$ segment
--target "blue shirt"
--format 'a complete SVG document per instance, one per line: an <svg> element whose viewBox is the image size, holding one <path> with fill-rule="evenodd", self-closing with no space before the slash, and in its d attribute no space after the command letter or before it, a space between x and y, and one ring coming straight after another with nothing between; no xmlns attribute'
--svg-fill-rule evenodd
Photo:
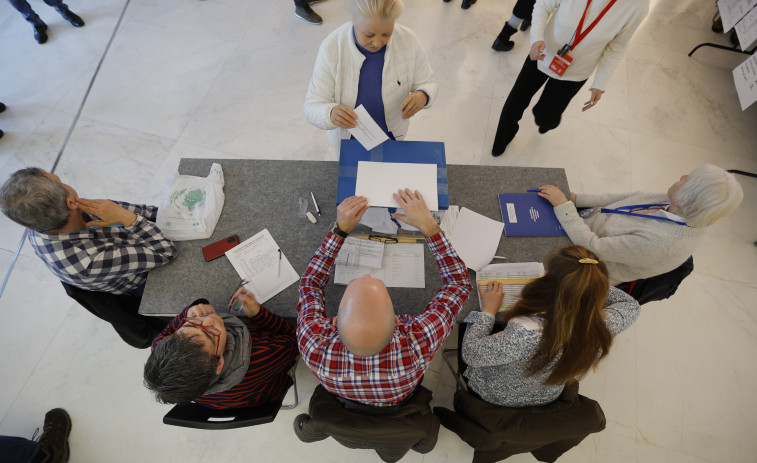
<svg viewBox="0 0 757 463"><path fill-rule="evenodd" d="M385 51L386 53L386 45L376 52L372 52L362 47L357 41L353 26L353 38L358 49L365 57L360 72L357 97L355 107L359 106L362 104L370 115L387 135L393 140L395 139L392 133L388 131L385 115L382 93L382 79Z"/></svg>

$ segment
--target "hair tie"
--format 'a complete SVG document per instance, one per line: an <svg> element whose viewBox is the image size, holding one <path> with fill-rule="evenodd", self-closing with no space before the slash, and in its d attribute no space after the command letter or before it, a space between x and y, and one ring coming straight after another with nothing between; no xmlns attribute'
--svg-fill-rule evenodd
<svg viewBox="0 0 757 463"><path fill-rule="evenodd" d="M594 259L588 258L581 258L580 260L579 258L579 263L584 264L598 264L598 261Z"/></svg>

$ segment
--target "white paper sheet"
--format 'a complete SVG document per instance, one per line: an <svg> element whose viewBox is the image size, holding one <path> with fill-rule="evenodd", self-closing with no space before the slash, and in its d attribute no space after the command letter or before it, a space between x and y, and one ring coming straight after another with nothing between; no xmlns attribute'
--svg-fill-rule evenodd
<svg viewBox="0 0 757 463"><path fill-rule="evenodd" d="M388 208L376 207L369 207L365 212L361 218L360 223L371 228L373 232L391 235L395 235L398 231L398 227L396 223L392 221Z"/></svg>
<svg viewBox="0 0 757 463"><path fill-rule="evenodd" d="M336 265L334 279L335 284L349 284L352 280L362 277L366 274L370 274L374 278L381 280L388 287L425 288L424 244L409 244L399 243L397 244L387 244L384 249L384 253L381 269L374 269L363 267L340 265Z"/></svg>
<svg viewBox="0 0 757 463"><path fill-rule="evenodd" d="M504 223L489 218L466 208L462 208L459 214L453 230L449 238L458 255L470 270L478 271L490 263L495 254L504 229Z"/></svg>
<svg viewBox="0 0 757 463"><path fill-rule="evenodd" d="M724 33L728 33L741 18L752 8L757 5L757 0L718 0L717 4L722 20Z"/></svg>
<svg viewBox="0 0 757 463"><path fill-rule="evenodd" d="M437 164L394 163L359 161L356 180L355 195L360 196L365 196L371 206L386 207L400 207L398 203L394 200L392 195L401 189L409 188L420 192L430 210L434 211L438 210L437 181Z"/></svg>
<svg viewBox="0 0 757 463"><path fill-rule="evenodd" d="M746 50L750 48L757 38L757 8L753 8L734 26L738 37L741 49Z"/></svg>
<svg viewBox="0 0 757 463"><path fill-rule="evenodd" d="M343 244L337 257L334 263L345 265L366 267L376 269L381 268L383 252L385 246L383 242L348 237Z"/></svg>
<svg viewBox="0 0 757 463"><path fill-rule="evenodd" d="M225 254L241 278L245 279L251 282L244 286L254 294L257 301L262 304L292 284L299 280L299 276L282 251L279 261L279 248L268 230L264 230L228 251Z"/></svg>
<svg viewBox="0 0 757 463"><path fill-rule="evenodd" d="M477 273L477 283L486 284L488 281L495 280L502 282L505 286L505 296L499 310L501 312L511 308L520 300L522 289L528 284L521 279L531 279L543 276L545 272L543 264L536 262L529 262L527 263L515 263L493 264L487 266ZM479 304L481 307L481 292L477 289L479 300Z"/></svg>
<svg viewBox="0 0 757 463"><path fill-rule="evenodd" d="M459 214L460 210L459 206L450 205L447 211L445 211L440 222L440 227L446 235L451 236L453 230L456 224Z"/></svg>
<svg viewBox="0 0 757 463"><path fill-rule="evenodd" d="M362 104L353 110L358 118L356 127L348 130L363 146L366 150L370 150L389 139L387 135L377 124Z"/></svg>
<svg viewBox="0 0 757 463"><path fill-rule="evenodd" d="M757 54L749 57L741 64L733 70L733 76L742 110L746 110L749 106L757 101Z"/></svg>

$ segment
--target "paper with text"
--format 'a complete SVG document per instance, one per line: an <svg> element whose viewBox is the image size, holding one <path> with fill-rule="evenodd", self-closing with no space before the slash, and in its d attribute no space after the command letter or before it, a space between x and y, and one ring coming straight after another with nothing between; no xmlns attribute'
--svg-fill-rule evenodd
<svg viewBox="0 0 757 463"><path fill-rule="evenodd" d="M413 191L418 190L423 197L430 211L438 211L437 180L437 164L394 163L359 161L357 172L355 192L356 196L363 196L367 198L370 206L387 207L401 207L393 198L394 193L401 189L409 188Z"/></svg>
<svg viewBox="0 0 757 463"><path fill-rule="evenodd" d="M751 56L733 70L733 74L734 80L742 110L746 110L749 106L757 101L757 54Z"/></svg>
<svg viewBox="0 0 757 463"><path fill-rule="evenodd" d="M497 250L504 228L504 223L489 218L466 208L461 208L455 225L449 238L453 247L468 268L478 271L491 262Z"/></svg>
<svg viewBox="0 0 757 463"><path fill-rule="evenodd" d="M279 262L279 248L268 230L264 230L233 248L225 253L234 268L241 278L250 282L244 287L253 293L258 303L262 304L267 301L286 288L299 280L299 275L289 262L285 255L281 252L281 262Z"/></svg>
<svg viewBox="0 0 757 463"><path fill-rule="evenodd" d="M388 287L421 288L425 287L424 244L412 244L399 243L395 244L387 244L384 249L384 254L381 269L375 269L366 267L343 265L336 264L334 279L335 284L349 284L352 280L362 277L366 274L370 274L372 278L380 279Z"/></svg>
<svg viewBox="0 0 757 463"><path fill-rule="evenodd" d="M485 267L479 272L477 272L477 283L485 285L492 280L502 282L505 296L499 310L500 312L512 308L520 298L522 290L528 283L544 275L545 271L542 263L534 262L526 263L514 263L492 264ZM477 288L479 299L479 303L481 307L481 293Z"/></svg>
<svg viewBox="0 0 757 463"><path fill-rule="evenodd" d="M370 150L389 139L387 135L369 114L363 105L361 105L354 109L358 119L355 128L347 129L363 146L366 150Z"/></svg>
<svg viewBox="0 0 757 463"><path fill-rule="evenodd" d="M722 19L723 29L723 33L728 33L747 13L751 9L757 5L757 0L718 0L717 5Z"/></svg>
<svg viewBox="0 0 757 463"><path fill-rule="evenodd" d="M754 8L746 14L734 27L736 31L741 49L745 51L749 49L753 43L757 40L757 8Z"/></svg>
<svg viewBox="0 0 757 463"><path fill-rule="evenodd" d="M343 244L337 257L334 263L344 265L366 267L376 269L381 268L383 254L385 246L383 242L348 237Z"/></svg>

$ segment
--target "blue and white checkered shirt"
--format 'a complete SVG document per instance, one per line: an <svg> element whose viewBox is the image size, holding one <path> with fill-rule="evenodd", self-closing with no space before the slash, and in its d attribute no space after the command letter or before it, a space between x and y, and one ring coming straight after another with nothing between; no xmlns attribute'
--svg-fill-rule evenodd
<svg viewBox="0 0 757 463"><path fill-rule="evenodd" d="M117 294L137 294L145 282L150 269L166 264L176 256L177 248L160 230L154 223L157 211L157 206L138 205L117 201L113 201L137 215L135 222L130 227L94 227L69 233L51 233L30 231L29 240L35 252L61 281L86 290L106 292Z"/></svg>

